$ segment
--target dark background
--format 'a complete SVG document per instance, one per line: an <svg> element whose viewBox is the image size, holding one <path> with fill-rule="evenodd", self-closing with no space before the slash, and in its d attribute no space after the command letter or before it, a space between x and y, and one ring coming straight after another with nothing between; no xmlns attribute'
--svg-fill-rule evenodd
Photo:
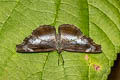
<svg viewBox="0 0 120 80"><path fill-rule="evenodd" d="M117 59L115 62L113 67L112 68L110 75L109 74L108 80L120 80L120 54L118 54Z"/></svg>

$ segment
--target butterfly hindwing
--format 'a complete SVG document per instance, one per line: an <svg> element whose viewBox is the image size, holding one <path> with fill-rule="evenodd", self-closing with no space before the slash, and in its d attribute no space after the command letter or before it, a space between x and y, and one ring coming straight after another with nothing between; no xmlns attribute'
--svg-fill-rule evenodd
<svg viewBox="0 0 120 80"><path fill-rule="evenodd" d="M64 24L60 26L58 32L59 30L59 34L61 46L61 50L69 51L80 52L93 52L91 53L101 52L101 46L95 43L94 43L92 39L86 36L84 36L80 30L80 28L79 30L76 26L69 24Z"/></svg>
<svg viewBox="0 0 120 80"><path fill-rule="evenodd" d="M56 29L54 27L47 25L43 25L34 30L30 36L26 37L22 43L16 46L17 50L17 52L44 52L56 50Z"/></svg>

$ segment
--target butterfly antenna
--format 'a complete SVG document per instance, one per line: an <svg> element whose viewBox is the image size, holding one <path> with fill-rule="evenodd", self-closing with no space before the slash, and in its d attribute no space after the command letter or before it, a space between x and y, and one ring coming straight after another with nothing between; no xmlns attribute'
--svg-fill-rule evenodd
<svg viewBox="0 0 120 80"><path fill-rule="evenodd" d="M60 64L60 54L58 54L58 67Z"/></svg>
<svg viewBox="0 0 120 80"><path fill-rule="evenodd" d="M64 59L61 53L60 55L62 59L62 63L64 66Z"/></svg>
<svg viewBox="0 0 120 80"><path fill-rule="evenodd" d="M60 65L60 61L62 60L62 64L64 65L64 59L62 55L63 54L58 54L58 65Z"/></svg>

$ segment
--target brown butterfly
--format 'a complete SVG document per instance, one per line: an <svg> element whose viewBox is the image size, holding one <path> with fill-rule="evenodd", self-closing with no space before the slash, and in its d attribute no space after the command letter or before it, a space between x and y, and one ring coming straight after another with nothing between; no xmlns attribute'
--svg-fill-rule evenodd
<svg viewBox="0 0 120 80"><path fill-rule="evenodd" d="M45 52L57 50L59 54L60 53L64 50L65 51L82 52L89 53L87 52L92 53L97 53L102 52L101 50L101 46L95 43L92 39L88 37L83 35L83 34L76 26L69 24L63 24L61 25L60 25L58 30L58 34L56 34L56 30L55 27L48 25L43 25L34 30L33 31L31 35L25 38L23 42L21 44L17 45L16 46L16 51L19 52Z"/></svg>

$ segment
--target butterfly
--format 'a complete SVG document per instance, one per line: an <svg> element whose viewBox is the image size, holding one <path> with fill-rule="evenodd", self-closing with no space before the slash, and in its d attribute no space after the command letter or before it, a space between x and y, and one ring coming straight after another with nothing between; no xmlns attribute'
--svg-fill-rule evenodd
<svg viewBox="0 0 120 80"><path fill-rule="evenodd" d="M98 53L102 52L101 47L101 45L96 44L91 38L84 35L83 34L80 29L78 29L75 25L69 24L63 24L59 26L58 30L58 34L56 34L56 30L54 26L46 25L42 25L36 29L34 30L33 30L32 34L25 38L21 44L16 45L16 51L19 52L46 52L53 51L57 50L59 54L60 53L63 51L77 52L92 53Z"/></svg>

